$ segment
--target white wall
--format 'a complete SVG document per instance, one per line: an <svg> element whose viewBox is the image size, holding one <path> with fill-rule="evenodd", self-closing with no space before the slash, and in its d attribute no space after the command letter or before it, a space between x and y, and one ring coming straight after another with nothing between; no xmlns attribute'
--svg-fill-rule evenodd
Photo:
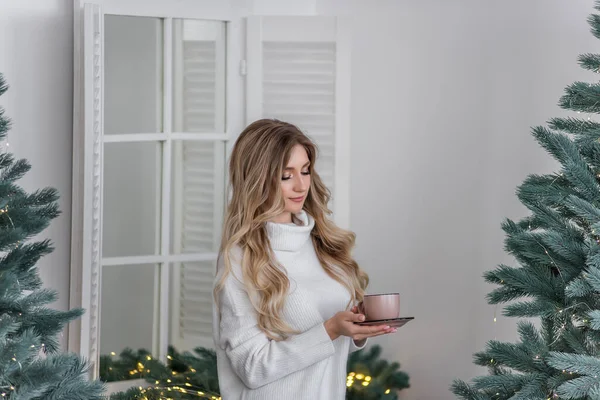
<svg viewBox="0 0 600 400"><path fill-rule="evenodd" d="M427 400L453 398L447 389L454 378L468 379L486 371L472 364L472 353L483 349L488 339L516 340L514 320L500 317L495 328L493 322L493 307L486 305L485 296L493 287L484 283L481 274L502 262L513 263L503 252L503 233L499 226L504 217L517 218L526 214L513 192L528 173L551 171L555 164L528 135L531 127L563 113L556 105L564 87L576 79L597 80L597 76L579 69L575 60L579 53L597 51L599 43L589 32L586 17L592 10L593 1L535 0L524 1L436 0L414 1L381 0L377 1L321 1L318 12L349 14L354 20L352 71L352 138L351 225L357 234L356 257L372 278L370 292L401 291L402 315L417 317L394 336L372 342L383 344L385 358L399 361L411 377L412 388L402 393L402 399Z"/></svg>
<svg viewBox="0 0 600 400"><path fill-rule="evenodd" d="M8 137L10 146L16 157L29 159L33 169L19 182L26 190L33 190L48 186L56 187L61 193L60 206L62 213L41 236L42 240L48 238L54 242L56 249L52 254L41 259L39 264L41 276L46 287L58 290L60 297L53 307L63 310L68 308L69 284L71 195L72 141L73 21L72 0L0 0L0 70L5 76L11 88L7 93L0 98L0 103L14 123ZM66 347L66 334L60 338L61 346Z"/></svg>
<svg viewBox="0 0 600 400"><path fill-rule="evenodd" d="M247 5L252 14L257 15L315 15L317 12L317 7L320 0L247 0Z"/></svg>

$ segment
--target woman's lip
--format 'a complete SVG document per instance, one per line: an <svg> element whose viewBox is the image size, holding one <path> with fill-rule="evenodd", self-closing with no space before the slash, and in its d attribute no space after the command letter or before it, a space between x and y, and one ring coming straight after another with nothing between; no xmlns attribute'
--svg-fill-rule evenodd
<svg viewBox="0 0 600 400"><path fill-rule="evenodd" d="M304 198L304 196L299 196L301 197L291 198L289 199L296 202L302 201Z"/></svg>

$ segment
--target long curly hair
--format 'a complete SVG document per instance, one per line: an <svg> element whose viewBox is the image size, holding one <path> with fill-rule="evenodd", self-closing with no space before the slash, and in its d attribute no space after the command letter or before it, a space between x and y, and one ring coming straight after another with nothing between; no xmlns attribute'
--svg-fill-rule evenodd
<svg viewBox="0 0 600 400"><path fill-rule="evenodd" d="M331 213L327 206L331 195L314 168L317 155L317 146L293 124L271 119L262 119L252 123L241 133L234 146L229 165L231 198L227 207L219 256L223 258L223 267L214 289L215 300L232 270L232 250L237 246L241 251L241 267L243 283L258 317L259 328L272 340L283 340L296 332L282 319L282 312L290 284L288 277L276 260L267 235L265 224L285 211L285 203L280 184L283 171L289 160L292 149L299 144L306 150L310 163L310 186L303 209L314 218L315 223L311 236L318 259L327 274L347 288L351 298L349 305L362 300L369 280L367 274L361 270L351 253L355 243L355 234L336 226L328 217Z"/></svg>

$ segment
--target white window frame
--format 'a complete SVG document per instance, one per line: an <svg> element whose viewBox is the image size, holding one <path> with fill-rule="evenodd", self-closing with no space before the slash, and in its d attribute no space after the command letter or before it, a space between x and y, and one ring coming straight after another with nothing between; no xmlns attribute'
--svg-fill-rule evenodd
<svg viewBox="0 0 600 400"><path fill-rule="evenodd" d="M85 357L91 364L91 378L99 378L99 347L101 266L107 265L155 264L169 266L177 262L214 260L217 254L170 254L171 198L170 194L172 142L178 140L224 140L228 156L232 143L244 127L243 77L238 73L243 53L243 32L240 13L244 8L234 8L231 3L220 0L179 0L176 6L166 0L74 0L74 113L72 218L70 308L81 307L87 311L82 318L70 324L68 334L68 349ZM165 45L164 60L164 132L108 135L103 135L103 103L94 94L94 90L103 91L103 34L104 15L121 15L164 18L163 28ZM113 257L101 259L103 171L103 143L128 142L134 141L163 141L164 147L162 158L161 219L160 223L162 240L159 254L154 256ZM226 124L225 133L195 133L171 132L172 126L172 59L172 18L227 21ZM161 268L160 286L159 351L159 357L166 361L170 326L170 268ZM100 54L85 55L83 50L100 37ZM95 31L84 30L85 19L96 27ZM97 80L85 75L86 68L97 73ZM94 55L100 56L98 64L94 67ZM85 82L92 82L94 87L85 87Z"/></svg>

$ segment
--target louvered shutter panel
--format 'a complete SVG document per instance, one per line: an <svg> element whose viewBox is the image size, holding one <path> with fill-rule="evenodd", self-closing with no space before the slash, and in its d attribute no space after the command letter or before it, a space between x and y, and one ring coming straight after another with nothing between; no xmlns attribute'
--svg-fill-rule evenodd
<svg viewBox="0 0 600 400"><path fill-rule="evenodd" d="M217 179L223 179L217 164L223 157L218 154L223 152L221 144L208 141L186 141L182 143L182 151L180 161L182 165L182 211L181 216L180 247L177 252L190 253L210 253L215 251L219 240L219 225L221 221L219 214L222 209L222 195L219 191L220 185Z"/></svg>
<svg viewBox="0 0 600 400"><path fill-rule="evenodd" d="M214 41L186 41L183 43L184 63L184 131L189 132L215 132L215 49L216 45Z"/></svg>
<svg viewBox="0 0 600 400"><path fill-rule="evenodd" d="M225 148L223 141L201 140L188 140L175 143L174 172L175 191L174 212L175 226L173 230L175 253L188 253L214 255L219 246L224 202L224 190ZM219 133L224 131L223 74L225 58L218 39L198 40L196 35L186 35L186 28L184 24L181 28L183 40L175 42L175 53L182 52L174 60L184 60L180 65L175 65L175 83L178 102L175 106L175 130L183 132ZM212 287L216 258L206 261L182 262L174 266L174 288L172 326L172 342L177 348L188 349L201 345L212 347Z"/></svg>
<svg viewBox="0 0 600 400"><path fill-rule="evenodd" d="M183 179L183 188L180 239L182 253L210 253L215 251L220 239L220 215L223 205L223 199L219 181L224 179L218 163L224 163L222 144L205 141L184 142L182 151ZM189 349L203 342L205 346L212 343L212 323L211 318L212 302L212 284L215 268L215 260L210 261L182 262L176 270L178 274L179 292L177 297L178 309L173 317L177 322L178 348Z"/></svg>
<svg viewBox="0 0 600 400"><path fill-rule="evenodd" d="M175 131L186 132L220 133L224 132L225 50L224 38L225 38L224 26L221 22L178 20L174 22L175 82Z"/></svg>
<svg viewBox="0 0 600 400"><path fill-rule="evenodd" d="M181 276L180 297L180 308L178 317L180 322L180 340L185 348L189 349L199 345L196 339L210 344L208 347L212 347L212 288L215 266L215 262L211 261L203 261L199 262L184 262L180 271Z"/></svg>
<svg viewBox="0 0 600 400"><path fill-rule="evenodd" d="M247 25L247 123L262 118L274 118L295 124L315 142L319 149L319 157L316 164L316 170L332 193L332 201L329 205L339 226L349 227L349 122L349 39L345 25L339 18L318 16L286 17L249 17Z"/></svg>
<svg viewBox="0 0 600 400"><path fill-rule="evenodd" d="M320 150L320 157L318 163L318 170L326 185L333 191L334 187L333 174L334 166L335 102L335 42L279 42L269 41L263 43L263 115L276 118L296 124L316 141Z"/></svg>

